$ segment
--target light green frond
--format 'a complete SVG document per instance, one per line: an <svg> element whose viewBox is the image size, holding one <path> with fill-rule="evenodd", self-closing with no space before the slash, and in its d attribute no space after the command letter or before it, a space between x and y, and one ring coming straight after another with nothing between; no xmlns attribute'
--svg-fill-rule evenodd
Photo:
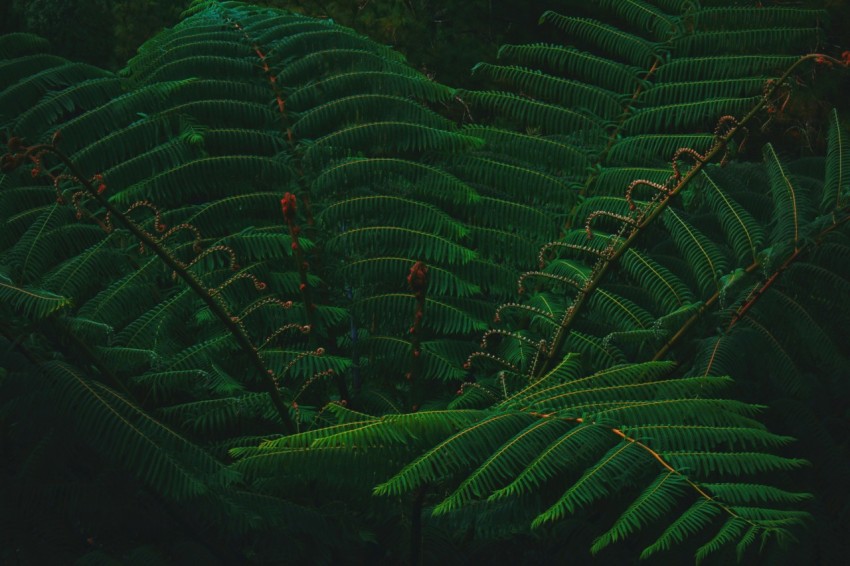
<svg viewBox="0 0 850 566"><path fill-rule="evenodd" d="M766 144L763 150L763 155L770 183L770 188L774 204L774 223L770 238L771 243L792 246L796 248L801 237L801 225L811 218L813 211L809 196L800 185L796 183L786 170L772 145Z"/></svg>
<svg viewBox="0 0 850 566"><path fill-rule="evenodd" d="M291 57L297 57L333 46L343 49L365 49L392 60L403 61L404 57L401 53L386 46L379 45L365 37L361 36L342 27L335 27L331 29L300 33L275 42L272 53L275 57L285 60Z"/></svg>
<svg viewBox="0 0 850 566"><path fill-rule="evenodd" d="M746 505L754 503L797 503L811 499L812 495L808 493L790 492L771 486L759 484L737 483L707 483L702 485L724 502L734 505Z"/></svg>
<svg viewBox="0 0 850 566"><path fill-rule="evenodd" d="M592 466L586 470L578 480L568 488L558 501L535 519L532 524L532 528L538 527L548 522L556 521L573 512L592 503L598 499L608 496L620 490L628 480L626 476L628 472L641 468L642 460L649 458L648 454L636 447L633 443L621 442L613 447Z"/></svg>
<svg viewBox="0 0 850 566"><path fill-rule="evenodd" d="M406 75L412 77L422 77L419 72L404 64L394 59L389 59L372 50L348 48L325 48L307 54L283 67L276 77L278 82L286 86L299 85L322 76L328 76L333 73L344 73L356 70L363 71L388 72L399 75Z"/></svg>
<svg viewBox="0 0 850 566"><path fill-rule="evenodd" d="M455 510L475 499L480 499L495 491L506 480L513 477L527 465L537 452L549 445L558 437L565 433L570 425L558 419L539 419L520 431L501 446L461 483L459 487L434 508L434 514L438 515Z"/></svg>
<svg viewBox="0 0 850 566"><path fill-rule="evenodd" d="M704 181L702 193L711 209L717 216L727 240L731 245L739 261L755 260L764 240L764 233L761 225L753 218L751 214L726 193L709 172L704 169L700 178Z"/></svg>
<svg viewBox="0 0 850 566"><path fill-rule="evenodd" d="M81 109L93 110L121 94L121 80L110 76L86 80L57 92L47 93L39 102L17 117L12 126L12 131L19 135L34 139L47 130L58 127L61 118Z"/></svg>
<svg viewBox="0 0 850 566"><path fill-rule="evenodd" d="M31 321L36 321L47 317L59 311L72 305L72 301L67 297L59 295L40 289L34 289L15 285L12 280L0 273L0 300L4 305L8 305L17 314L22 315Z"/></svg>
<svg viewBox="0 0 850 566"><path fill-rule="evenodd" d="M751 523L743 519L736 517L731 517L726 519L723 525L712 539L698 549L695 556L697 564L701 563L707 556L719 550L723 546L735 542L743 536L746 531L751 525Z"/></svg>
<svg viewBox="0 0 850 566"><path fill-rule="evenodd" d="M833 110L829 117L828 143L826 169L820 208L822 212L827 212L841 208L850 197L850 142L847 138L847 132L842 130L837 111Z"/></svg>
<svg viewBox="0 0 850 566"><path fill-rule="evenodd" d="M26 55L46 52L50 49L50 44L48 40L40 36L34 34L21 32L16 32L7 34L0 38L0 58L7 59L12 59Z"/></svg>
<svg viewBox="0 0 850 566"><path fill-rule="evenodd" d="M601 369L625 362L625 357L621 351L615 346L611 344L607 344L601 339L572 329L565 340L564 345L564 351L576 352L581 354L586 365L590 369Z"/></svg>
<svg viewBox="0 0 850 566"><path fill-rule="evenodd" d="M412 265L411 259L403 257L373 257L347 262L340 269L340 274L343 279L349 281L358 281L365 285L370 285L394 281L400 286L404 284L405 279ZM466 279L458 276L456 271L433 265L429 265L428 270L426 295L445 295L461 297L474 296L480 292L480 288Z"/></svg>
<svg viewBox="0 0 850 566"><path fill-rule="evenodd" d="M400 472L374 489L376 495L397 495L414 489L420 485L440 479L449 473L467 466L471 463L483 461L490 455L490 451L530 422L537 419L521 413L504 413L485 418L446 439L403 468ZM461 459L457 458L459 453L465 456Z"/></svg>
<svg viewBox="0 0 850 566"><path fill-rule="evenodd" d="M292 134L297 138L312 138L348 124L381 120L386 121L413 121L420 125L447 130L451 129L452 123L444 117L408 98L378 93L369 93L343 97L313 108L299 116L292 126Z"/></svg>
<svg viewBox="0 0 850 566"><path fill-rule="evenodd" d="M611 148L608 154L609 160L616 163L633 164L637 165L649 162L669 162L678 148L685 147L694 148L698 151L702 151L710 147L714 140L714 136L710 134L642 134L638 135L630 135L615 143Z"/></svg>
<svg viewBox="0 0 850 566"><path fill-rule="evenodd" d="M398 226L373 226L349 230L327 240L328 249L344 252L354 249L360 254L404 253L410 257L445 263L467 263L475 257L475 252L439 236Z"/></svg>
<svg viewBox="0 0 850 566"><path fill-rule="evenodd" d="M687 483L681 475L666 471L657 476L629 506L618 518L609 530L595 539L591 548L591 553L595 554L611 544L627 538L650 523L656 521L673 510L688 487Z"/></svg>
<svg viewBox="0 0 850 566"><path fill-rule="evenodd" d="M72 214L67 208L54 203L36 217L23 235L11 249L6 252L3 263L12 268L8 275L14 280L20 282L31 281L38 277L53 259L55 253L51 245L57 243L48 236L55 230L72 222Z"/></svg>
<svg viewBox="0 0 850 566"><path fill-rule="evenodd" d="M589 316L604 321L608 326L622 330L646 329L652 326L654 319L650 313L635 303L624 297L600 287L588 299Z"/></svg>
<svg viewBox="0 0 850 566"><path fill-rule="evenodd" d="M34 101L41 100L44 94L67 85L76 85L92 79L108 77L110 73L87 64L68 62L30 75L0 91L0 123L6 123L14 117L20 116L23 112L32 107ZM11 36L5 35L0 41L4 40Z"/></svg>
<svg viewBox="0 0 850 566"><path fill-rule="evenodd" d="M59 67L67 63L66 59L55 55L42 53L33 53L10 59L0 61L0 84L4 85L13 85L31 75L42 71L48 69ZM10 117L3 114L4 121Z"/></svg>
<svg viewBox="0 0 850 566"><path fill-rule="evenodd" d="M225 471L221 465L204 451L169 429L105 386L86 378L70 366L57 362L42 365L49 396L59 401L55 404L78 429L83 438L97 450L120 465L137 478L173 500L185 500L208 493L212 483L231 482L234 478L234 473Z"/></svg>
<svg viewBox="0 0 850 566"><path fill-rule="evenodd" d="M701 498L671 523L654 543L644 549L640 555L642 560L660 551L668 550L677 544L683 542L686 538L703 530L721 513L720 507L713 502Z"/></svg>
<svg viewBox="0 0 850 566"><path fill-rule="evenodd" d="M344 155L359 151L379 157L383 154L399 152L423 152L432 151L461 152L465 149L480 146L483 142L477 138L446 130L438 129L407 122L388 121L365 123L347 127L321 137L311 144L304 153L304 161L313 164L318 164L322 153L344 150Z"/></svg>
<svg viewBox="0 0 850 566"><path fill-rule="evenodd" d="M647 255L631 248L621 257L621 263L624 268L640 285L644 289L648 291L665 312L672 310L684 304L693 302L694 298L688 286L671 272Z"/></svg>
<svg viewBox="0 0 850 566"><path fill-rule="evenodd" d="M484 149L496 151L530 162L546 167L549 172L558 172L562 170L573 172L584 171L590 164L586 148L566 143L557 137L526 134L489 126L469 125L463 129L464 133L486 140Z"/></svg>
<svg viewBox="0 0 850 566"><path fill-rule="evenodd" d="M663 83L655 85L644 92L639 99L641 103L650 106L668 103L680 104L715 98L729 99L731 98L750 97L761 93L767 78L758 76L720 80L676 82Z"/></svg>
<svg viewBox="0 0 850 566"><path fill-rule="evenodd" d="M642 32L648 32L658 40L666 40L678 31L680 24L679 19L666 13L649 3L641 0L594 0L594 4L612 12L627 22L630 27Z"/></svg>
<svg viewBox="0 0 850 566"><path fill-rule="evenodd" d="M757 452L696 452L672 451L663 453L664 457L675 467L689 470L689 472L703 477L715 475L728 476L737 476L755 474L762 472L776 470L790 470L808 465L807 461L797 458L786 458L767 453Z"/></svg>
<svg viewBox="0 0 850 566"><path fill-rule="evenodd" d="M550 10L545 12L539 19L540 23L551 23L563 31L570 40L578 39L583 42L591 44L605 52L625 60L629 63L641 67L649 66L658 56L658 49L657 45L641 37L625 32L620 29L592 19L564 16Z"/></svg>
<svg viewBox="0 0 850 566"><path fill-rule="evenodd" d="M689 13L688 17L693 19L693 24L703 29L729 29L735 27L761 27L778 28L798 25L805 23L814 26L823 24L828 21L828 15L826 10L794 7L772 6L745 7L740 6L726 6L722 7L706 7Z"/></svg>
<svg viewBox="0 0 850 566"><path fill-rule="evenodd" d="M373 222L378 219L391 218L399 224L411 229L431 233L452 240L458 240L468 232L465 227L441 210L431 205L407 198L388 195L372 195L338 200L323 210L317 219L329 226L344 225L357 225Z"/></svg>
<svg viewBox="0 0 850 566"><path fill-rule="evenodd" d="M499 60L506 60L530 67L540 67L544 70L551 70L614 92L631 92L639 83L638 72L636 68L572 48L539 43L527 45L503 45L499 50L497 56Z"/></svg>
<svg viewBox="0 0 850 566"><path fill-rule="evenodd" d="M237 187L264 188L270 186L285 186L292 176L292 170L288 164L280 160L264 157L248 155L234 155L202 158L183 162L175 167L160 172L155 175L116 193L111 200L117 203L128 205L137 200L152 199L160 206L177 205L193 198L209 198L215 194L227 195Z"/></svg>
<svg viewBox="0 0 850 566"><path fill-rule="evenodd" d="M312 184L311 190L320 197L330 193L345 192L346 187L371 186L383 183L398 183L406 190L415 194L427 202L435 202L441 204L468 204L478 201L478 196L474 189L454 176L439 168L408 160L393 158L355 158L342 161L326 166Z"/></svg>
<svg viewBox="0 0 850 566"><path fill-rule="evenodd" d="M798 57L791 55L764 55L736 55L691 57L679 58L659 67L656 76L660 82L675 82L692 80L696 75L703 80L724 80L737 77L768 76L777 76L796 61Z"/></svg>
<svg viewBox="0 0 850 566"><path fill-rule="evenodd" d="M495 91L474 91L460 90L457 95L465 102L475 108L481 108L516 121L524 129L533 129L548 134L562 134L581 130L588 139L600 136L603 124L599 118L563 107L557 104L552 104L510 93Z"/></svg>
<svg viewBox="0 0 850 566"><path fill-rule="evenodd" d="M622 197L633 180L641 179L663 185L671 178L671 172L669 167L661 168L637 167L605 167L592 179L592 183L586 193L590 196L609 196ZM643 193L638 191L646 190L649 196L654 190L639 185L634 188L633 196L643 199Z"/></svg>
<svg viewBox="0 0 850 566"><path fill-rule="evenodd" d="M485 185L498 195L508 195L513 199L525 203L554 202L568 206L576 201L578 192L561 178L527 167L510 164L486 157L469 156L457 160L453 166L459 177L479 185Z"/></svg>
<svg viewBox="0 0 850 566"><path fill-rule="evenodd" d="M500 66L481 62L474 66L471 72L475 75L481 75L498 82L505 83L528 96L569 108L581 108L606 120L614 120L623 112L623 105L616 93L578 81L563 79L546 74L540 71L517 66Z"/></svg>
<svg viewBox="0 0 850 566"><path fill-rule="evenodd" d="M425 302L425 314L423 320L423 327L441 334L465 334L486 329L486 324L474 317L458 306L451 304L449 298L433 299L426 297ZM353 313L360 316L362 320L367 321L380 314L389 316L397 330L402 331L412 324L414 313L416 309L416 300L413 294L389 293L369 297L355 302L351 307Z"/></svg>
<svg viewBox="0 0 850 566"><path fill-rule="evenodd" d="M231 354L239 349L239 345L235 341L232 335L228 333L223 333L218 336L205 341L194 344L169 359L165 365L165 369L171 371L186 370L210 367L213 361L227 355Z"/></svg>
<svg viewBox="0 0 850 566"><path fill-rule="evenodd" d="M684 219L680 212L669 206L663 213L662 220L683 257L685 258L697 281L703 294L709 295L718 290L719 277L729 270L729 265L722 251L704 234Z"/></svg>
<svg viewBox="0 0 850 566"><path fill-rule="evenodd" d="M607 428L592 424L580 424L563 433L541 451L510 484L493 492L489 497L489 501L495 501L508 497L513 497L530 491L555 476L580 466L595 453L610 448L616 439Z"/></svg>
<svg viewBox="0 0 850 566"><path fill-rule="evenodd" d="M623 123L623 130L632 135L637 135L663 131L697 130L702 131L711 129L718 116L726 114L743 115L757 103L761 97L732 97L708 99L676 104L668 104L639 109Z"/></svg>
<svg viewBox="0 0 850 566"><path fill-rule="evenodd" d="M679 55L692 57L722 53L737 54L748 54L756 52L763 52L770 55L806 52L817 48L823 37L822 29L815 27L772 27L768 28L712 31L703 31L677 37L671 43L673 48Z"/></svg>
<svg viewBox="0 0 850 566"><path fill-rule="evenodd" d="M438 83L430 81L423 77L412 77L408 75L381 71L355 71L347 73L341 73L305 86L296 90L287 97L287 105L293 110L302 112L319 104L326 103L343 96L373 92L401 96L410 96L421 101L434 102L447 102L452 96L452 90Z"/></svg>
<svg viewBox="0 0 850 566"><path fill-rule="evenodd" d="M645 424L647 425L623 426L623 432L637 439L657 447L674 450L681 450L688 446L700 446L708 448L749 448L747 449L784 446L795 440L790 437L773 434L762 428L747 426L714 426L687 424Z"/></svg>

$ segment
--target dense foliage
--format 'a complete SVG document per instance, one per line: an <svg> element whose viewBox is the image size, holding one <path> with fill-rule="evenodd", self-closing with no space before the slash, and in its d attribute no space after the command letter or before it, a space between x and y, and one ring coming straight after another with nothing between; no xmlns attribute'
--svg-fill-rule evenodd
<svg viewBox="0 0 850 566"><path fill-rule="evenodd" d="M47 40L26 33L0 37L0 125L6 136L0 181L0 325L3 461L2 559L30 563L401 562L540 561L592 554L602 563L697 560L837 563L848 549L841 530L850 508L848 448L843 433L850 417L847 351L850 286L850 151L839 115L821 96L823 78L844 74L850 54L818 53L828 35L825 11L684 0L592 0L582 13L546 11L539 19L551 41L502 45L496 58L472 68L487 90L452 89L408 65L403 55L329 20L229 1L197 0L177 25L149 40L118 74L49 53Z"/></svg>

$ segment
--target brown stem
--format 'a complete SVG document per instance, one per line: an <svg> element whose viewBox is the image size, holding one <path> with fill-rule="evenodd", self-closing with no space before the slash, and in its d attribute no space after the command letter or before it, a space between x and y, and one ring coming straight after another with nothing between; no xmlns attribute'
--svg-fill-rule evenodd
<svg viewBox="0 0 850 566"><path fill-rule="evenodd" d="M249 357L253 366L259 373L272 402L276 409L286 431L291 434L295 429L289 414L289 410L275 384L273 376L260 357L258 352L244 331L218 301L210 295L203 283L153 237L115 207L97 191L88 179L68 157L54 146L45 144L31 147L29 152L47 151L57 156L79 182L83 185L89 196L93 199L109 213L111 218L115 218L141 242L152 251L199 296L232 335L240 347Z"/></svg>
<svg viewBox="0 0 850 566"><path fill-rule="evenodd" d="M643 230L663 213L672 198L681 192L688 183L704 168L706 164L719 154L726 151L727 145L738 131L742 130L768 102L773 95L803 62L820 57L829 57L818 54L811 54L802 57L789 67L767 90L757 104L740 120L726 131L724 135L718 136L714 144L701 159L695 160L694 164L670 191L668 195L657 203L632 229L624 240L612 250L611 255L600 263L585 287L585 292L578 295L573 303L572 308L566 312L551 342L552 346L549 355L543 360L534 376L539 376L545 374L558 352L575 317L590 295L599 285L609 269L634 243Z"/></svg>

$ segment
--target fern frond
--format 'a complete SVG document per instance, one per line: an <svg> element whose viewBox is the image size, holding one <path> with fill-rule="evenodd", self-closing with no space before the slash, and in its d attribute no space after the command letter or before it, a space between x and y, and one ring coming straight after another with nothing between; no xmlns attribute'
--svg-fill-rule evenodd
<svg viewBox="0 0 850 566"><path fill-rule="evenodd" d="M499 50L497 56L499 60L513 61L521 65L552 70L614 92L631 92L639 83L638 72L636 68L572 48L539 43L527 45L503 45Z"/></svg>
<svg viewBox="0 0 850 566"><path fill-rule="evenodd" d="M379 71L353 71L355 72L337 74L323 80L315 82L295 90L287 99L287 104L292 110L303 111L350 94L378 93L399 96L410 96L421 101L434 102L447 102L453 95L452 89L420 77L412 77L408 75Z"/></svg>
<svg viewBox="0 0 850 566"><path fill-rule="evenodd" d="M439 236L398 226L371 226L348 230L329 239L327 243L328 249L346 252L350 245L361 254L403 253L429 261L445 263L467 263L475 257L475 252Z"/></svg>
<svg viewBox="0 0 850 566"><path fill-rule="evenodd" d="M317 163L323 151L331 151L335 148L345 148L346 155L353 151L367 152L374 156L396 152L423 152L432 151L461 152L465 149L480 146L483 142L477 138L450 131L422 126L415 123L386 121L388 122L373 122L354 125L326 135L316 140L304 153L304 160L312 164Z"/></svg>
<svg viewBox="0 0 850 566"><path fill-rule="evenodd" d="M668 103L680 104L715 98L729 99L734 98L751 97L762 92L766 78L759 76L720 80L675 82L668 82L655 85L644 92L639 99L641 103L650 106Z"/></svg>
<svg viewBox="0 0 850 566"><path fill-rule="evenodd" d="M626 32L593 19L564 16L550 10L543 13L539 20L540 23L551 23L567 34L570 39L576 38L584 42L589 43L605 52L625 60L630 64L640 67L649 66L658 56L659 49L657 45L641 37Z"/></svg>
<svg viewBox="0 0 850 566"><path fill-rule="evenodd" d="M673 104L668 104L639 109L623 122L623 129L631 135L637 135L661 131L690 129L705 130L709 129L718 116L726 113L736 115L743 115L760 100L761 96L753 97L738 97L720 98Z"/></svg>
<svg viewBox="0 0 850 566"><path fill-rule="evenodd" d="M657 476L618 518L609 530L595 539L591 548L591 553L596 554L610 544L626 538L649 523L658 519L672 510L688 487L687 483L680 475L665 471Z"/></svg>
<svg viewBox="0 0 850 566"><path fill-rule="evenodd" d="M641 134L637 135L630 135L615 143L611 148L608 154L608 159L612 162L638 165L639 164L658 162L668 163L678 148L687 147L700 149L710 147L714 140L714 136L709 134Z"/></svg>
<svg viewBox="0 0 850 566"><path fill-rule="evenodd" d="M471 135L485 140L484 149L494 150L530 162L536 163L546 167L551 171L556 172L563 170L572 171L582 171L589 166L590 162L586 148L569 144L554 136L547 136L524 134L490 126L474 125L468 125L462 130Z"/></svg>
<svg viewBox="0 0 850 566"><path fill-rule="evenodd" d="M693 19L694 25L704 29L726 29L742 27L761 27L778 28L798 25L806 23L812 26L817 26L828 21L827 11L818 9L808 9L793 7L771 6L751 7L726 6L722 7L706 7L689 13L688 17Z"/></svg>
<svg viewBox="0 0 850 566"><path fill-rule="evenodd" d="M318 219L332 226L343 224L348 225L369 222L377 216L391 217L401 225L414 230L427 232L452 240L461 239L469 230L441 210L431 205L403 197L384 195L376 195L350 198L337 201L323 210Z"/></svg>
<svg viewBox="0 0 850 566"><path fill-rule="evenodd" d="M693 271L702 292L709 295L718 288L720 274L728 272L729 266L722 252L710 239L683 218L681 214L676 212L674 208L668 206L662 217L662 221L669 231L682 256L687 260L689 266Z"/></svg>
<svg viewBox="0 0 850 566"><path fill-rule="evenodd" d="M413 121L421 125L446 130L451 129L451 122L445 118L408 98L383 94L369 93L339 98L312 108L299 116L292 126L292 134L298 138L311 138L333 129L337 129L348 124L381 120L388 121Z"/></svg>
<svg viewBox="0 0 850 566"><path fill-rule="evenodd" d="M30 75L15 83L6 85L0 93L0 123L7 123L31 107L34 101L41 100L44 95L50 91L59 90L64 86L77 84L93 79L109 77L111 73L88 64L71 62L48 68ZM4 35L0 41L10 36Z"/></svg>
<svg viewBox="0 0 850 566"><path fill-rule="evenodd" d="M822 213L840 209L850 196L850 142L846 138L846 132L842 131L837 111L833 110L830 115L829 121L827 157L822 196L820 206Z"/></svg>
<svg viewBox="0 0 850 566"><path fill-rule="evenodd" d="M791 55L732 55L718 56L688 57L677 59L659 67L656 75L659 82L675 82L692 80L697 76L704 80L724 80L739 77L766 76L777 76L796 61L798 57Z"/></svg>
<svg viewBox="0 0 850 566"><path fill-rule="evenodd" d="M375 487L374 493L378 495L396 495L412 490L425 483L438 480L450 472L466 466L471 461L482 461L489 455L490 450L502 442L519 427L537 419L521 413L505 413L486 418L451 436L406 466L396 475L389 480ZM464 455L464 461L460 461L453 455L460 450Z"/></svg>
<svg viewBox="0 0 850 566"><path fill-rule="evenodd" d="M741 54L748 54L761 52L773 56L779 54L815 51L824 38L821 28L797 27L772 27L766 28L712 31L702 31L674 38L671 43L673 49L680 55L694 57L718 53Z"/></svg>
<svg viewBox="0 0 850 566"><path fill-rule="evenodd" d="M96 449L126 468L129 472L170 499L185 500L208 493L212 486L229 484L236 478L204 451L169 429L111 390L96 382L87 379L71 366L57 362L42 364L42 369L51 397L62 401L55 403L75 425L79 434Z"/></svg>
<svg viewBox="0 0 850 566"><path fill-rule="evenodd" d="M346 187L369 186L376 182L393 182L404 181L403 187L426 201L434 201L438 203L464 205L478 201L477 192L465 183L442 169L413 161L394 158L353 158L326 166L313 182L312 189L317 195L324 195Z"/></svg>
<svg viewBox="0 0 850 566"><path fill-rule="evenodd" d="M285 85L298 85L303 84L318 77L327 76L333 73L344 73L356 70L364 71L385 72L413 77L421 77L421 73L394 59L390 59L373 50L348 48L325 48L309 53L285 65L276 77L278 82Z"/></svg>
<svg viewBox="0 0 850 566"><path fill-rule="evenodd" d="M557 78L539 71L517 66L500 66L481 62L475 65L472 70L473 75L479 74L495 81L507 83L512 87L528 96L566 107L585 109L605 120L614 120L623 112L623 105L616 93L578 81Z"/></svg>
<svg viewBox="0 0 850 566"><path fill-rule="evenodd" d="M494 492L503 481L512 477L526 466L536 451L541 450L552 443L555 438L564 434L570 425L563 421L555 419L539 419L520 431L501 446L461 483L459 487L434 508L434 514L438 515L452 511L473 500Z"/></svg>
<svg viewBox="0 0 850 566"><path fill-rule="evenodd" d="M4 34L0 40L0 58L5 59L12 59L27 55L41 53L49 50L50 44L47 39L34 34L21 32L13 32L15 33Z"/></svg>
<svg viewBox="0 0 850 566"><path fill-rule="evenodd" d="M807 195L802 188L794 182L782 164L778 155L771 145L767 144L763 150L763 154L770 183L770 188L774 203L774 218L775 222L770 237L773 244L790 245L796 248L801 237L801 224L805 223L812 215L814 211Z"/></svg>
<svg viewBox="0 0 850 566"><path fill-rule="evenodd" d="M15 313L20 314L32 321L41 320L59 311L72 305L72 301L67 297L49 292L41 289L35 289L23 287L14 284L12 280L0 273L0 298L4 305L10 306Z"/></svg>
<svg viewBox="0 0 850 566"><path fill-rule="evenodd" d="M462 179L473 181L477 184L492 187L498 195L508 195L513 199L526 203L554 202L568 207L578 199L577 191L563 179L534 169L502 162L491 158L475 156L467 156L459 158L452 167Z"/></svg>
<svg viewBox="0 0 850 566"><path fill-rule="evenodd" d="M717 216L724 234L731 245L739 262L748 259L755 261L764 241L764 233L762 227L746 210L724 191L712 175L711 168L702 170L703 187L702 192L710 208Z"/></svg>
<svg viewBox="0 0 850 566"><path fill-rule="evenodd" d="M523 129L533 129L548 134L560 134L571 133L577 130L583 132L584 138L592 140L601 136L602 121L588 113L582 113L554 104L543 102L518 95L496 91L474 91L460 90L457 95L465 102L475 107L479 107L517 121Z"/></svg>
<svg viewBox="0 0 850 566"><path fill-rule="evenodd" d="M651 33L657 40L666 40L676 33L680 25L678 18L665 13L651 4L640 0L594 0L594 2L603 8L611 11L628 23L633 28Z"/></svg>

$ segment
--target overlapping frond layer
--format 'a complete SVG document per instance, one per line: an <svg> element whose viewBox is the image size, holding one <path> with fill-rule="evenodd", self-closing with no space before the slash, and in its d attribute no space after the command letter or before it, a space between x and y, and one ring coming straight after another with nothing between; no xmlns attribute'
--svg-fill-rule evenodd
<svg viewBox="0 0 850 566"><path fill-rule="evenodd" d="M50 383L14 403L58 397L97 451L134 468L146 485L168 498L202 500L219 515L233 515L241 533L276 528L301 510L282 511L280 496L315 503L302 487L320 485L339 498L356 486L399 498L409 493L436 517L488 533L488 522L511 516L509 533L549 524L558 529L587 508L601 509L593 553L626 538L647 536L645 556L670 549L696 533L712 533L695 555L745 550L757 539L783 539L808 517L798 506L808 495L773 485L805 464L786 436L769 433L756 419L760 407L719 395L731 391L749 401L768 388L787 400L847 396L845 342L850 255L846 230L848 152L838 116L831 117L826 158L792 162L767 144L758 163L728 163L742 137L724 138L755 105L781 115L789 91L773 89L773 78L822 39L822 12L780 8L706 8L691 0L593 0L593 18L547 12L541 17L564 41L502 47L496 60L473 68L488 90L454 90L415 71L397 53L329 21L233 2L198 0L180 24L149 41L119 75L45 54L45 43L28 35L0 40L0 128L24 139L10 142L10 155L35 142L66 153L77 174L44 149L22 158L25 165L0 177L0 293L4 339L27 347L32 384ZM846 448L822 415L796 407L779 426L838 456ZM839 485L840 466L815 472L814 485ZM45 365L35 358L49 349L67 353ZM237 460L225 468L211 454ZM238 479L252 491L232 489Z"/></svg>

